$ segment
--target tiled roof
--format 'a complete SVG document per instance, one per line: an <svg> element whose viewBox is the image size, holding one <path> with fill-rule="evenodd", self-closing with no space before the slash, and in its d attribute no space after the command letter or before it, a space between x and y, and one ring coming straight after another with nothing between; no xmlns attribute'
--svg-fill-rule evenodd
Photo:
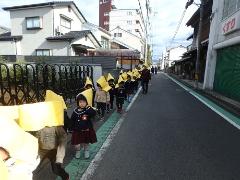
<svg viewBox="0 0 240 180"><path fill-rule="evenodd" d="M68 40L79 39L84 37L88 34L92 32L89 30L84 30L82 31L71 31L61 36L58 36L48 37L47 40Z"/></svg>
<svg viewBox="0 0 240 180"><path fill-rule="evenodd" d="M0 41L8 41L17 40L21 40L22 38L22 36L11 36L11 32L7 32L7 33L0 34Z"/></svg>
<svg viewBox="0 0 240 180"><path fill-rule="evenodd" d="M89 34L91 34L96 41L99 45L100 46L101 46L97 39L96 38L92 33L90 30L85 30L81 31L71 31L61 36L57 36L45 38L50 41L70 41L75 39L79 39L84 37Z"/></svg>
<svg viewBox="0 0 240 180"><path fill-rule="evenodd" d="M50 2L40 3L35 4L21 5L19 6L5 7L1 9L8 11L6 10L13 10L22 9L36 7L53 6L58 5L64 6L65 4L66 6L71 5L73 4L76 8L77 10L80 14L84 20L85 21L87 22L86 18L83 15L79 9L74 2L75 1L54 1Z"/></svg>

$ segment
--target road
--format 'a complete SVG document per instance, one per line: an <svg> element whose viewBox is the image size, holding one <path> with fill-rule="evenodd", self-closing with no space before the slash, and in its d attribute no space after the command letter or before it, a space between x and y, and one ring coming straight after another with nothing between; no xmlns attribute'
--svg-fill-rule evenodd
<svg viewBox="0 0 240 180"><path fill-rule="evenodd" d="M104 155L98 167L92 176L92 180L240 180L240 131L225 120L171 80L165 74L159 74L154 76L151 82L149 93L146 95L140 94L130 110L127 114L122 125L114 139Z"/></svg>

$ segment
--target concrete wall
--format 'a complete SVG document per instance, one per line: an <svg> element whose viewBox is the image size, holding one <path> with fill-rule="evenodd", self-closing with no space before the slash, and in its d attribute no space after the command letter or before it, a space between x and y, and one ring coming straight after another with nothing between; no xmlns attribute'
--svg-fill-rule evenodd
<svg viewBox="0 0 240 180"><path fill-rule="evenodd" d="M1 41L0 44L0 55L16 55L16 47L15 42L9 41Z"/></svg>

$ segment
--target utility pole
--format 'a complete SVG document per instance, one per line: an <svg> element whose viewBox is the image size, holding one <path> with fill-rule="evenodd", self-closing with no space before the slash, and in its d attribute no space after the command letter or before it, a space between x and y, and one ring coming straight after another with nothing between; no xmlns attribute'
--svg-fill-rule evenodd
<svg viewBox="0 0 240 180"><path fill-rule="evenodd" d="M197 43L197 57L195 65L195 88L198 89L199 83L200 67L200 62L202 50L202 44L201 44L203 23L204 10L204 6L205 0L200 0L200 4L197 4L193 1L195 0L188 0L188 2L186 4L185 9L187 9L191 4L195 4L195 5L199 6L199 12L200 14L198 30Z"/></svg>
<svg viewBox="0 0 240 180"><path fill-rule="evenodd" d="M145 26L146 30L145 45L145 63L147 63L148 59L147 60L148 56L148 31L149 17L149 4L150 4L149 0L146 0L146 12L147 16L145 21L146 25Z"/></svg>
<svg viewBox="0 0 240 180"><path fill-rule="evenodd" d="M200 3L200 12L199 25L198 29L197 46L197 57L195 67L195 88L198 89L199 83L200 67L200 62L202 50L201 40L202 38L202 28L203 24L204 8L204 0L201 0Z"/></svg>

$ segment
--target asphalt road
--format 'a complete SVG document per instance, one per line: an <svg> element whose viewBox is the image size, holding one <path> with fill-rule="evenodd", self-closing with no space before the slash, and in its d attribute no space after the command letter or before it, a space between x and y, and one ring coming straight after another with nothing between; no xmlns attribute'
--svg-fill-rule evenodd
<svg viewBox="0 0 240 180"><path fill-rule="evenodd" d="M140 94L127 115L120 129L92 177L93 180L191 180L240 180L240 131L207 107L179 86L162 74L158 74L153 77L148 95Z"/></svg>

